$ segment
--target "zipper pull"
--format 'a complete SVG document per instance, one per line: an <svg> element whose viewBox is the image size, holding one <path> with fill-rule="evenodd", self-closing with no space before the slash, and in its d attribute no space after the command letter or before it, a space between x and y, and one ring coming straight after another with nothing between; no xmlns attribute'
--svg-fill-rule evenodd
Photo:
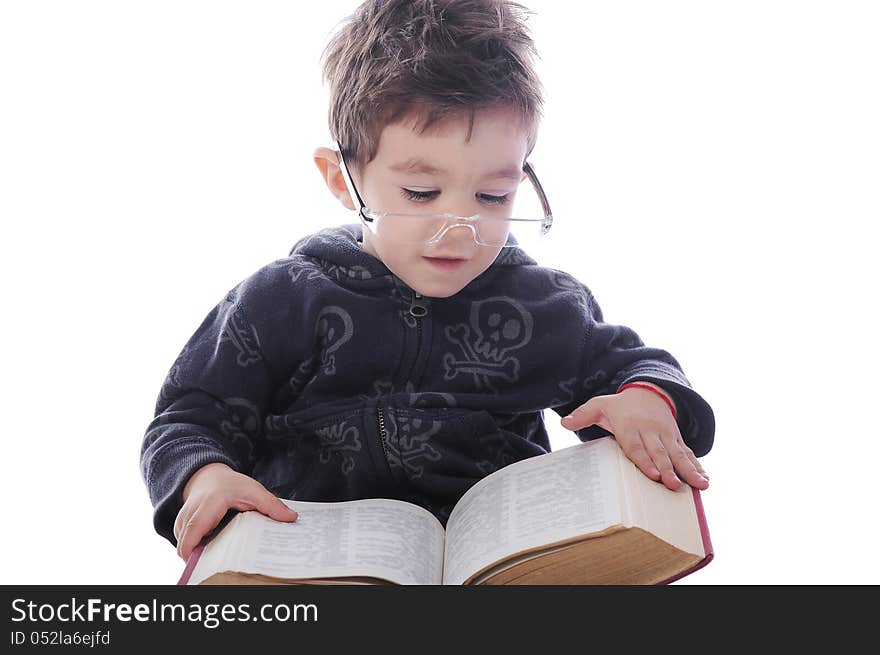
<svg viewBox="0 0 880 655"><path fill-rule="evenodd" d="M426 304L421 301L422 295L414 292L414 294L409 311L411 315L417 318L421 318L427 315L428 311Z"/></svg>

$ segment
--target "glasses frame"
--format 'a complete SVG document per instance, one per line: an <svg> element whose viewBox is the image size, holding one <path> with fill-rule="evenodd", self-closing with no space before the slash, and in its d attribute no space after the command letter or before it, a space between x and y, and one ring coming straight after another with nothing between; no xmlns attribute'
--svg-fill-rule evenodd
<svg viewBox="0 0 880 655"><path fill-rule="evenodd" d="M481 221L501 220L509 222L541 222L541 236L547 234L553 223L553 218L548 199L541 184L536 175L533 165L526 161L523 165L523 169L537 194L544 213L544 219L532 219L485 217L478 214L469 217L452 215L448 213L438 214L410 214L398 212L378 212L367 207L357 189L347 166L341 145L337 139L336 144L340 168L346 185L350 195L357 206L358 215L365 225L374 224L381 218L389 214L417 217L431 216L442 217L451 220L465 221L471 224ZM444 229L439 233L441 237L447 231ZM476 232L473 233L476 241Z"/></svg>

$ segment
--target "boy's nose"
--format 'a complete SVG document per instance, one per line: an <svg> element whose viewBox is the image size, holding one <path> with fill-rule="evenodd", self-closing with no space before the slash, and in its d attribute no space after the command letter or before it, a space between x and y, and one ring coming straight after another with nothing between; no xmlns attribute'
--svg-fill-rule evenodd
<svg viewBox="0 0 880 655"><path fill-rule="evenodd" d="M452 246L458 246L460 247L469 246L471 242L476 242L476 236L475 225L471 223L465 223L454 220L448 220L442 229L440 234L436 240L441 241Z"/></svg>

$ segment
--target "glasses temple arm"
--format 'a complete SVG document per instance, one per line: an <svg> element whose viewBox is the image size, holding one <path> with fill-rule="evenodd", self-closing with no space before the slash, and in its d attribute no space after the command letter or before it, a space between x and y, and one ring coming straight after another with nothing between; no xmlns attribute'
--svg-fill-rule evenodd
<svg viewBox="0 0 880 655"><path fill-rule="evenodd" d="M529 162L525 162L523 166L523 170L527 175L536 191L542 206L547 223L552 225L552 214L548 200L541 184L538 179L533 167Z"/></svg>
<svg viewBox="0 0 880 655"><path fill-rule="evenodd" d="M339 161L340 170L342 171L344 180L347 188L352 199L357 205L357 210L360 216L365 220L372 221L373 219L365 215L365 205L357 189L351 176L342 153L342 147L337 139L336 144L338 149L337 153Z"/></svg>

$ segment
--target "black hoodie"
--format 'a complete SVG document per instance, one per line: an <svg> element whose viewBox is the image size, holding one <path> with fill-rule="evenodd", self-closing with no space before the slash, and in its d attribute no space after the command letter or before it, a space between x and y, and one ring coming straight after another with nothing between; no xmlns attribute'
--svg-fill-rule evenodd
<svg viewBox="0 0 880 655"><path fill-rule="evenodd" d="M459 292L448 298L421 297L374 257L360 248L360 224L324 229L297 242L289 256L266 265L235 286L205 318L176 359L162 387L141 449L141 469L153 505L155 530L174 544L173 526L186 480L201 466L219 461L260 481L272 493L286 499L333 501L379 496L412 501L432 511L444 524L454 504L474 482L504 465L551 450L541 411L549 408L563 417L595 395L614 394L621 385L638 379L655 383L670 393L676 403L680 433L698 457L712 447L715 426L712 408L691 387L675 358L663 350L647 347L630 328L605 323L590 290L566 272L540 266L519 247L503 248L491 266ZM577 431L582 441L610 434L596 425Z"/></svg>

